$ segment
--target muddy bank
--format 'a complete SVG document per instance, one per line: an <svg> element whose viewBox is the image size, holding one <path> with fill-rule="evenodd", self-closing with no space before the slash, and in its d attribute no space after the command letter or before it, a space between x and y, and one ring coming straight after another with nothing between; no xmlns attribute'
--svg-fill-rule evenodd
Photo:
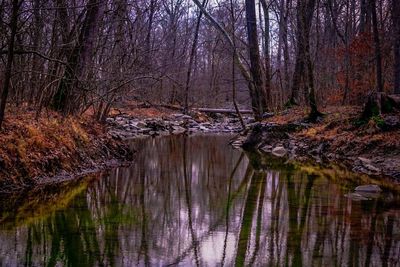
<svg viewBox="0 0 400 267"><path fill-rule="evenodd" d="M259 151L279 157L301 161L307 161L312 160L322 164L333 163L343 166L357 173L361 173L377 177L389 177L396 182L400 182L400 130L397 128L383 129L373 123L369 123L364 125L357 125L357 111L355 114L351 113L334 118L329 113L323 121L316 124L311 124L300 121L282 122L278 123L272 122L264 122L259 124L253 125L252 130L247 136L239 136L232 142L234 146L247 148L248 149L255 148ZM389 119L393 120L393 116Z"/></svg>
<svg viewBox="0 0 400 267"><path fill-rule="evenodd" d="M10 193L38 187L48 184L63 182L94 172L132 160L133 153L124 142L115 139L107 133L107 128L88 117L79 117L62 118L56 114L50 114L44 118L35 119L34 114L27 112L8 117L0 136L0 193Z"/></svg>

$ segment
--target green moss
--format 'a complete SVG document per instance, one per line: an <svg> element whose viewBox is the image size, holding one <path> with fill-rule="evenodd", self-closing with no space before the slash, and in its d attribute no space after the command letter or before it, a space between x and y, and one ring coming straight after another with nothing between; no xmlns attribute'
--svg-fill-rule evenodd
<svg viewBox="0 0 400 267"><path fill-rule="evenodd" d="M381 128L385 126L385 122L383 118L381 117L383 116L378 115L376 116L374 116L370 119L374 121L379 128Z"/></svg>

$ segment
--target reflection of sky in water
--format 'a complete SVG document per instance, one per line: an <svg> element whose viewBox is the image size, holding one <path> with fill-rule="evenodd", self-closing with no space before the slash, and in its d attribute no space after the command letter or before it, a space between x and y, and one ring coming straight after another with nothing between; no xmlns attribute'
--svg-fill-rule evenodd
<svg viewBox="0 0 400 267"><path fill-rule="evenodd" d="M225 254L225 262L231 262L234 258L235 254L236 238L234 234L229 232L226 236L226 232L213 232L209 237L202 242L200 249L201 254L203 262L208 266L215 266L215 264L221 261Z"/></svg>
<svg viewBox="0 0 400 267"><path fill-rule="evenodd" d="M96 266L101 264L115 266L163 266L176 263L181 266L251 265L258 266L359 266L399 266L400 246L400 218L398 195L389 195L390 203L381 199L367 202L355 202L343 196L355 185L346 183L345 177L330 173L330 177L322 175L316 178L273 159L255 157L251 154L245 155L227 145L227 136L173 137L141 140L134 144L138 151L133 166L125 168L118 168L107 175L87 184L78 183L63 192L52 195L42 203L34 198L27 207L5 212L0 227L0 266L41 266L45 265ZM41 210L35 217L22 210ZM253 168L262 165L261 169Z"/></svg>

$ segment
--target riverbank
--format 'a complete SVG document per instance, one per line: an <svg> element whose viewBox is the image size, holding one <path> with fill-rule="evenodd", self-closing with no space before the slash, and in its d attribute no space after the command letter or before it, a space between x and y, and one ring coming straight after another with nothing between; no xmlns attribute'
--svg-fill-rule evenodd
<svg viewBox="0 0 400 267"><path fill-rule="evenodd" d="M56 113L49 112L36 120L35 113L20 109L6 117L0 136L0 193L8 193L36 187L45 184L60 182L103 169L132 159L132 153L124 143L113 138L109 135L106 127L93 120L90 116L73 117L63 118Z"/></svg>
<svg viewBox="0 0 400 267"><path fill-rule="evenodd" d="M322 110L324 117L317 123L309 123L304 120L308 114L306 109L296 108L279 112L263 121L258 136L251 136L250 147L257 147L262 152L303 162L310 161L320 163L334 163L357 173L361 173L377 177L390 177L391 180L400 182L400 116L398 112L375 117L368 122L360 122L362 107L327 107ZM234 146L240 147L248 136L244 135L239 121L234 115L228 116L216 113L209 113L191 112L189 116L170 109L136 106L116 112L107 120L110 133L114 138L121 140L145 136L153 136L187 133L226 133L239 134ZM252 128L255 124L251 117L244 116L244 123Z"/></svg>
<svg viewBox="0 0 400 267"><path fill-rule="evenodd" d="M34 189L48 185L74 180L82 176L132 161L133 155L126 140L143 137L152 137L160 135L170 135L186 133L229 133L238 132L242 129L238 119L224 116L218 114L210 117L201 113L192 113L191 116L182 114L166 108L140 107L127 107L122 110L112 110L111 114L106 123L102 124L93 119L93 114L86 114L82 116L64 118L57 113L49 111L37 118L35 113L21 107L9 111L0 134L0 194L6 194L27 189ZM253 118L248 117L246 122L251 123Z"/></svg>
<svg viewBox="0 0 400 267"><path fill-rule="evenodd" d="M132 154L125 141L134 138L181 134L204 133L225 133L238 134L239 138L234 142L234 146L241 146L245 140L239 120L233 116L195 112L186 115L167 108L139 107L113 111L106 124L100 124L88 116L63 118L56 113L49 112L36 120L34 113L29 111L17 112L7 117L0 135L0 193L6 193L72 179L132 160ZM387 176L396 181L400 182L400 134L398 114L383 117L361 125L358 120L361 110L354 107L341 108L331 107L323 110L325 117L318 124L305 123L306 110L296 109L281 112L261 123L258 136L253 136L250 145L265 153L302 162L309 161L320 163L335 163L355 172L380 177ZM256 125L251 117L245 115L244 120L247 125ZM384 127L386 121L391 122L392 128Z"/></svg>
<svg viewBox="0 0 400 267"><path fill-rule="evenodd" d="M354 172L367 174L376 177L386 176L397 182L400 182L400 121L399 114L390 114L375 118L366 123L360 122L361 109L356 107L330 107L323 110L325 116L321 121L315 124L311 124L303 121L307 114L305 110L297 109L280 113L272 118L266 119L250 137L236 139L235 145L243 144L253 147L257 147L260 151L278 156L300 161L313 160L320 163L334 163L346 167Z"/></svg>

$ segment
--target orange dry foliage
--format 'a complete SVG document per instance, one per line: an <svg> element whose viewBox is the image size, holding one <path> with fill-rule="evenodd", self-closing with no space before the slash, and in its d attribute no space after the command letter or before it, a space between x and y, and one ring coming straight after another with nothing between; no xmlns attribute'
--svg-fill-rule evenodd
<svg viewBox="0 0 400 267"><path fill-rule="evenodd" d="M307 139L311 141L323 142L326 141L330 144L332 150L343 151L349 151L355 155L361 155L364 153L371 154L370 156L376 156L381 153L397 152L400 147L400 130L385 132L382 131L372 122L361 127L354 126L353 121L359 117L361 110L359 107L348 107L327 107L324 111L326 115L323 122L316 124L309 128L305 129L297 134L298 137Z"/></svg>
<svg viewBox="0 0 400 267"><path fill-rule="evenodd" d="M344 96L344 91L346 87L346 82L348 82L348 91L347 102L354 105L364 104L365 96L369 94L370 91L376 88L375 55L373 37L370 33L365 33L354 38L347 48L343 44L334 50L335 57L335 61L340 63L339 68L336 73L336 80L339 88L331 88L328 92L327 100L328 104L333 105L341 104ZM383 39L381 48L382 54L382 63L383 67L388 66L387 62L391 61L390 45L386 44ZM385 84L385 91L389 92L391 90L391 86L387 81ZM384 75L386 73L384 68Z"/></svg>
<svg viewBox="0 0 400 267"><path fill-rule="evenodd" d="M16 113L9 112L3 127L0 133L0 176L11 177L34 177L43 173L49 173L61 169L68 171L74 169L74 164L78 161L77 156L79 149L87 149L92 146L93 136L101 135L104 132L102 126L91 120L87 117L77 118L62 118L55 113L48 113L47 116L35 120L35 114L27 111Z"/></svg>

